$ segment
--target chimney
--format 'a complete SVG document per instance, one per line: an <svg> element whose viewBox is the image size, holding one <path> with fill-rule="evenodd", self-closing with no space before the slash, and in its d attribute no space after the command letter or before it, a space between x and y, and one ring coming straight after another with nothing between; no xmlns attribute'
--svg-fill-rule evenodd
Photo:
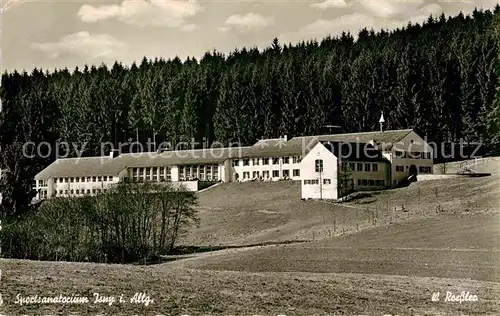
<svg viewBox="0 0 500 316"><path fill-rule="evenodd" d="M117 157L118 155L119 157L119 151L117 150L111 150L109 155L109 159L110 158L112 159Z"/></svg>

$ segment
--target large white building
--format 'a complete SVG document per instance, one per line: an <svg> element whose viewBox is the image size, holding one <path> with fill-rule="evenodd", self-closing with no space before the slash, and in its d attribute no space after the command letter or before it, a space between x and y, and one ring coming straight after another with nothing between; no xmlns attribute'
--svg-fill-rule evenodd
<svg viewBox="0 0 500 316"><path fill-rule="evenodd" d="M260 140L252 146L244 147L218 148L125 154L112 153L108 156L100 157L74 158L59 159L36 175L35 182L37 193L36 199L45 199L56 197L95 195L105 191L111 186L121 181L138 181L167 182L174 185L181 185L191 191L197 191L203 182L267 181L292 180L301 180L302 199L337 199L348 191L390 188L398 185L412 174L432 172L432 148L412 130L390 130L381 132L325 135Z"/></svg>

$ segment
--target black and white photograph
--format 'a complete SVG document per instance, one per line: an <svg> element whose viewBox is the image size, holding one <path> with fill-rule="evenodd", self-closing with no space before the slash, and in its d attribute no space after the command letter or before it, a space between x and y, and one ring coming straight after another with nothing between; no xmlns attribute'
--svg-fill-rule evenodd
<svg viewBox="0 0 500 316"><path fill-rule="evenodd" d="M440 315L500 315L500 0L5 0L0 0L0 316L173 316Z"/></svg>

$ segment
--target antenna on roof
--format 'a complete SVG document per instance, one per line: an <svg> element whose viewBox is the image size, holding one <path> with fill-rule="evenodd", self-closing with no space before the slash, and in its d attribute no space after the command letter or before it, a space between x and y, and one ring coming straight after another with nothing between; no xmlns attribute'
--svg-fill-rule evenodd
<svg viewBox="0 0 500 316"><path fill-rule="evenodd" d="M380 127L380 131L383 132L383 123L385 123L385 120L383 114L383 110L381 113L381 116L379 120Z"/></svg>

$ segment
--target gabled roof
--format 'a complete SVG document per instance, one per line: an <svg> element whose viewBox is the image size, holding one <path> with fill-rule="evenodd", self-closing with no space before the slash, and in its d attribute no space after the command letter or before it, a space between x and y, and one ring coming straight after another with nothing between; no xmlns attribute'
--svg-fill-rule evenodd
<svg viewBox="0 0 500 316"><path fill-rule="evenodd" d="M72 177L100 175L110 175L115 176L128 167L147 167L177 165L219 164L230 158L250 158L292 156L304 156L319 142L349 142L366 144L372 141L387 150L407 136L413 130L389 130L381 132L374 132L341 134L295 137L287 141L282 138L260 140L252 146L224 148L214 148L191 150L168 151L161 153L152 152L136 154L122 154L115 158L105 157L70 158L57 160L35 176L35 180L53 177Z"/></svg>
<svg viewBox="0 0 500 316"><path fill-rule="evenodd" d="M35 180L53 177L79 177L97 175L109 175L116 176L124 169L128 167L147 167L177 165L200 164L215 164L222 163L229 158L245 156L247 152L253 149L252 147L234 147L232 148L215 148L191 150L168 151L161 153L153 152L126 154L122 154L114 158L106 157L96 157L74 158L59 159L53 163L36 175Z"/></svg>
<svg viewBox="0 0 500 316"><path fill-rule="evenodd" d="M326 147L330 151L339 159L344 161L348 161L377 162L384 162L389 163L389 161L383 156L381 151L374 146L374 145L370 143L350 142L346 142L340 141L338 142L322 142L322 145Z"/></svg>
<svg viewBox="0 0 500 316"><path fill-rule="evenodd" d="M407 129L403 130L388 130L384 131L355 133L337 134L326 135L293 137L287 144L293 145L300 142L305 143L313 142L315 140L322 142L352 142L369 143L372 141L385 150L390 150L392 146L400 141L405 137L412 132L412 129Z"/></svg>

